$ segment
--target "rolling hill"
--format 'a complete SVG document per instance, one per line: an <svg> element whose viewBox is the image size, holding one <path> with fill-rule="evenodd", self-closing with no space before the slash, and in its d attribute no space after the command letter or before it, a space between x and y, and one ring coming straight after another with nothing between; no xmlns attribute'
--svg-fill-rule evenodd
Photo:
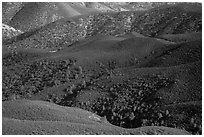
<svg viewBox="0 0 204 137"><path fill-rule="evenodd" d="M176 122L169 122L169 119L176 119L173 113L174 111L170 115L166 115L166 111L172 111L163 108L167 105L183 103L187 103L193 101L201 101L200 95L202 90L201 85L201 40L197 40L189 42L179 43L165 43L155 38L136 36L130 38L109 36L105 35L97 35L75 43L71 46L59 51L52 53L47 51L47 54L36 52L32 52L26 55L27 51L20 51L13 55L13 59L7 55L3 56L3 64L5 60L3 68L3 100L14 100L24 98L35 100L43 100L53 102L60 105L74 107L79 107L86 110L94 112L101 116L105 115L111 124L128 128L131 122L135 123L130 128L134 128L142 126L141 121L147 119L146 126L150 126L151 121L157 126L165 126L183 128L193 133L200 132L200 128L196 129L195 132L188 128L189 124L185 122L192 118L193 119L199 115L200 110L184 119L183 124ZM108 112L116 107L117 114L122 118L129 115L130 110L122 109L118 112L117 107L121 108L119 103L102 109L109 111L105 113L101 108L108 97L110 102L120 102L128 105L132 100L136 101L141 96L145 98L137 106L135 112L138 116L139 120L134 119L128 122L128 119L124 119L124 125L120 125L121 119L116 119L111 117L115 112ZM160 113L165 116L161 120L158 116ZM151 112L145 116L141 115L147 111ZM128 97L130 101L120 101ZM146 94L139 95L139 91ZM144 109L140 110L141 104ZM33 53L35 58L31 57ZM188 114L185 111L181 113ZM138 97L132 96L136 94ZM149 104L153 105L149 108ZM9 63L9 60L14 61ZM21 55L26 56L27 59Z"/></svg>
<svg viewBox="0 0 204 137"><path fill-rule="evenodd" d="M18 135L26 134L29 135L34 135L38 134L43 135L51 135L55 134L59 135L72 134L72 135L77 134L81 134L86 135L90 134L95 135L101 134L116 135L141 134L182 134L190 134L183 130L176 129L163 127L146 127L135 129L125 129L117 127L103 121L96 119L99 118L100 120L100 117L92 113L76 108L72 108L59 106L54 104L40 101L32 101L22 100L24 101L3 102L3 134ZM12 109L15 111L10 111Z"/></svg>
<svg viewBox="0 0 204 137"><path fill-rule="evenodd" d="M164 5L171 5L176 3L165 3L167 2L161 3L162 2L153 3L123 2L118 2L114 3L108 2L66 2L54 3L32 2L3 2L3 7L2 5L3 13L3 23L7 24L17 29L24 31L40 27L43 25L47 24L60 18L69 17L87 14L98 12L112 12L129 11L146 10Z"/></svg>
<svg viewBox="0 0 204 137"><path fill-rule="evenodd" d="M15 35L3 40L2 51L2 96L3 134L73 134L93 134L126 135L133 134L137 135L146 134L202 134L202 21L201 4L197 3L160 4L146 3L99 3L24 3L18 5L11 3L14 9L3 9L5 13L9 11L8 17L3 18L17 28L22 27L27 31L17 35L18 30L7 26L6 32L15 32ZM31 25L32 20L23 19L27 18L40 19ZM60 18L55 21L51 19L55 14ZM39 17L39 15L48 16L47 20ZM32 28L27 29L28 25ZM5 7L9 6L8 2ZM16 10L17 14L13 15Z"/></svg>
<svg viewBox="0 0 204 137"><path fill-rule="evenodd" d="M187 33L194 32L201 32L201 8L199 5L185 4L176 4L178 5L165 6L158 8L152 9L149 11L135 11L137 12L128 11L113 13L103 13L84 15L79 16L67 19L65 18L51 23L39 28L34 29L19 36L15 37L10 40L4 42L4 45L8 47L37 48L41 48L50 50L57 49L61 49L65 47L69 46L75 42L86 38L100 34L116 36L124 35L130 32L136 32L146 36L156 37L160 35L169 34ZM196 9L198 10L191 10ZM189 8L192 7L192 9Z"/></svg>
<svg viewBox="0 0 204 137"><path fill-rule="evenodd" d="M29 2L27 3L23 3L20 9L21 10L16 10L16 12L12 17L7 24L17 29L24 31L28 31L33 29L38 28L45 25L55 21L62 18L68 18L84 14L87 14L97 12L97 10L87 8L80 5L76 3L64 3L66 2L58 3L43 3L33 2ZM10 7L11 9L14 4L13 5L6 7L5 5L5 12L6 10L10 13L13 13L10 11L9 10ZM14 9L16 6L15 4L15 6Z"/></svg>

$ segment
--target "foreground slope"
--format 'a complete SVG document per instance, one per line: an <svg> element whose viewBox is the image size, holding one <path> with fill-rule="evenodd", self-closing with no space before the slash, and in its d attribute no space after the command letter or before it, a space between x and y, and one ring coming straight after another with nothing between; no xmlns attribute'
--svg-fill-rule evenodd
<svg viewBox="0 0 204 137"><path fill-rule="evenodd" d="M41 135L45 134L47 135L52 134L56 134L60 135L65 134L105 134L111 135L118 134L116 135L123 134L174 134L174 135L178 134L182 135L189 134L188 132L182 130L170 128L162 127L146 127L135 129L125 129L113 126L108 123L99 120L93 117L93 113L88 112L80 109L59 106L51 103L39 101L31 101L23 100L21 101L9 101L3 103L3 134L11 134L9 135L16 134L22 135L35 134L41 134ZM57 117L60 115L64 115L68 121ZM35 119L30 119L30 117L35 112ZM48 119L51 115L53 119ZM101 118L99 116L95 115L95 117ZM14 112L9 110L14 109ZM53 120L54 116L56 118ZM31 117L34 118L34 116Z"/></svg>
<svg viewBox="0 0 204 137"><path fill-rule="evenodd" d="M81 91L74 101L72 106L76 106L82 108L93 111L93 112L97 111L97 114L101 116L107 116L108 121L113 124L124 127L138 127L146 125L156 125L183 128L194 134L201 134L202 104L202 97L200 96L202 93L201 62L196 62L183 65L168 67L134 68L136 67L118 69L109 79L102 78L88 88L91 91ZM62 99L62 104L69 105L68 103ZM100 95L97 96L97 91ZM191 122L192 119L195 122Z"/></svg>

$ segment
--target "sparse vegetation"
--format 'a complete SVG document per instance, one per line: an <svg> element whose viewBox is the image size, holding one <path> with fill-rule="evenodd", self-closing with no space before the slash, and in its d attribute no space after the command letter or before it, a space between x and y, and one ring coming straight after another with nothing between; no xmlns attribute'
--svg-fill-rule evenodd
<svg viewBox="0 0 204 137"><path fill-rule="evenodd" d="M165 8L156 8L149 11L126 11L115 13L105 13L91 14L87 16L81 16L78 18L74 18L74 21L66 20L62 19L44 26L43 29L35 29L13 38L4 42L5 46L11 47L20 46L18 47L29 48L52 49L62 49L70 45L70 46L76 42L83 39L100 34L116 36L119 36L135 31L144 35L154 37L164 34L174 34L194 32L201 32L202 28L202 18L201 14L197 10L193 11L183 10L189 6L193 8L197 5L186 4L188 5L171 5Z"/></svg>

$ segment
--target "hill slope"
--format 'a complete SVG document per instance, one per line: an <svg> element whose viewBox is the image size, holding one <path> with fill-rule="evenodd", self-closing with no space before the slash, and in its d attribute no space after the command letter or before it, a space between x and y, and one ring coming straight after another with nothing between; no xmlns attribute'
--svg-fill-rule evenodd
<svg viewBox="0 0 204 137"><path fill-rule="evenodd" d="M22 100L24 101L3 102L3 134L19 134L23 135L34 134L41 134L41 135L45 134L47 135L52 134L56 134L60 135L65 134L96 134L94 135L101 134L131 134L189 134L188 132L177 129L162 127L145 127L138 129L124 129L110 125L110 124L98 121L95 121L93 115L89 112L82 110L74 108L63 107L55 105L51 103L39 101L30 101ZM61 119L57 119L59 115L64 115L69 121ZM31 116L34 112L36 119L30 119L30 114ZM55 119L47 119L51 116L56 117ZM14 109L14 112L9 110ZM58 115L52 115L56 113Z"/></svg>
<svg viewBox="0 0 204 137"><path fill-rule="evenodd" d="M80 16L70 19L62 19L35 30L30 31L4 43L6 45L12 47L37 48L43 48L60 49L70 45L77 41L88 37L93 36L100 34L118 36L120 36L133 31L148 36L154 37L159 35L168 34L173 34L193 32L200 32L202 27L201 23L202 23L200 10L191 10L194 9L201 9L201 7L196 5L186 4L181 5L177 4L178 5L166 6L162 7L158 9L153 9L146 11L140 12L131 12L107 13L93 14ZM184 7L188 7L187 9Z"/></svg>
<svg viewBox="0 0 204 137"><path fill-rule="evenodd" d="M177 129L184 129L193 134L202 134L202 32L201 34L202 22L201 13L202 5L195 3L183 3L171 5L167 4L145 11L131 11L100 13L92 9L116 11L127 9L133 7L124 3L92 3L93 5L86 3L33 3L24 3L22 10L18 9L20 5L16 5L12 12L7 19L12 18L14 10L20 13L25 9L27 4L31 6L31 11L34 19L38 17L38 13L51 10L49 18L55 13L66 14L68 18L60 19L51 23L43 18L41 21L45 24L40 27L34 23L34 29L19 35L3 41L2 72L3 127L3 134L186 134L186 132ZM55 9L52 4L56 5L59 9ZM147 3L151 9L151 3ZM93 8L88 8L88 6L93 6Z"/></svg>
<svg viewBox="0 0 204 137"><path fill-rule="evenodd" d="M2 34L3 42L5 39L9 39L15 36L22 34L23 32L19 30L14 29L14 28L9 26L5 24L2 24Z"/></svg>
<svg viewBox="0 0 204 137"><path fill-rule="evenodd" d="M146 10L164 5L171 5L176 3L150 3L144 2L146 3L136 2L121 2L123 3L117 2L69 2L47 3L33 2L29 3L25 2L4 2L2 7L3 11L3 23L8 24L17 29L23 30L24 31L36 28L56 20L60 18L67 17L77 16L83 14L88 14L98 12L113 12L142 10Z"/></svg>
<svg viewBox="0 0 204 137"><path fill-rule="evenodd" d="M135 128L145 125L149 126L153 124L157 126L164 126L184 128L193 133L200 133L199 127L189 129L190 124L188 122L198 116L198 122L201 118L199 109L187 117L181 119L182 123L177 121L169 122L169 119L175 119L173 111L166 109L162 109L167 105L201 101L200 94L202 93L201 80L201 40L194 41L177 44L165 44L157 39L145 37L137 37L127 38L102 35L97 35L74 44L70 47L65 48L61 51L39 55L34 58L28 56L28 62L25 57L16 62L12 58L13 64L8 64L9 58L5 56L3 63L5 62L3 69L3 100L14 100L24 98L36 100L46 100L57 104L74 107L79 107L86 110L94 112L101 116L106 116L109 122L115 125L127 128ZM22 53L20 52L13 56L16 60ZM133 107L133 102L139 102ZM189 111L182 111L187 115ZM122 104L127 107L121 108ZM171 112L166 115L166 111ZM131 115L135 116L130 119ZM196 123L200 126L200 122ZM107 102L112 103L107 105Z"/></svg>
<svg viewBox="0 0 204 137"><path fill-rule="evenodd" d="M24 31L28 31L33 29L38 28L45 25L55 21L62 18L68 18L84 14L87 14L97 12L97 10L85 8L76 3L72 4L73 3L64 3L66 2L58 3L45 3L31 2L29 3L22 3L22 5L23 5L19 11L17 11L8 24L13 27L20 30ZM2 15L6 16L8 15L4 14Z"/></svg>

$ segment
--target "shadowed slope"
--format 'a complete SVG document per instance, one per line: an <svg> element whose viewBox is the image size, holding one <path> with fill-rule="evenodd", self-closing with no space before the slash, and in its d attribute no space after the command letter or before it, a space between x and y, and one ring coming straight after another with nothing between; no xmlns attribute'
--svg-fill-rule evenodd
<svg viewBox="0 0 204 137"><path fill-rule="evenodd" d="M135 67L116 69L115 72L116 70L116 76L112 78L116 79L125 79L129 78L151 76L158 75L166 77L167 77L175 82L174 83L165 88L163 88L157 91L158 95L163 97L162 102L165 104L193 101L198 101L202 100L201 93L202 95L202 69L202 65L201 61L197 61L192 63L175 66L167 67L159 67L139 68L135 68ZM121 75L117 76L119 73Z"/></svg>
<svg viewBox="0 0 204 137"><path fill-rule="evenodd" d="M165 67L177 65L189 63L202 60L202 40L200 39L198 40L192 41L184 43L173 45L166 47L162 48L157 51L152 55L151 55L146 59L150 61L148 61L145 63L144 63L143 67Z"/></svg>
<svg viewBox="0 0 204 137"><path fill-rule="evenodd" d="M158 37L163 39L178 43L193 41L202 39L202 33L200 32L196 32L194 33L177 34L166 34L159 36Z"/></svg>

